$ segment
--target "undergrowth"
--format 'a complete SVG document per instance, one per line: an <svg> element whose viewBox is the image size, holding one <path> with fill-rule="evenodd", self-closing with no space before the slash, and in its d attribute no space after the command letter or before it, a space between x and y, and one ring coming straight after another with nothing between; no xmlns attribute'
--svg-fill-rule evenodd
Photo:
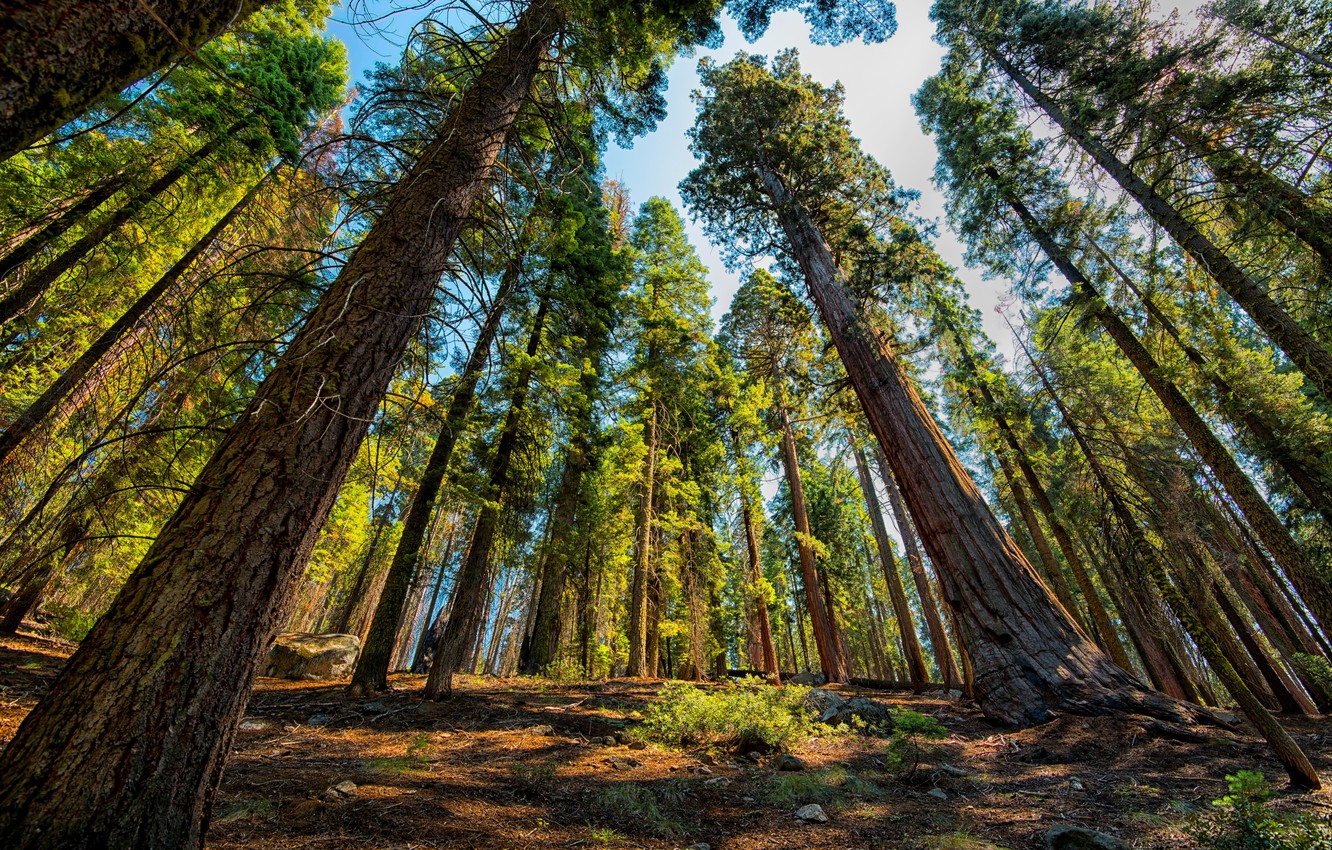
<svg viewBox="0 0 1332 850"><path fill-rule="evenodd" d="M887 748L887 760L889 768L902 774L902 780L910 781L915 775L922 761L935 758L939 750L938 746L932 743L947 736L947 729L935 718L910 710L898 710L894 715L895 726Z"/></svg>
<svg viewBox="0 0 1332 850"><path fill-rule="evenodd" d="M1194 820L1188 831L1198 845L1213 850L1332 850L1332 821L1305 814L1286 814L1273 811L1270 805L1274 792L1269 788L1260 772L1241 771L1226 777L1230 793L1212 802L1214 812Z"/></svg>
<svg viewBox="0 0 1332 850"><path fill-rule="evenodd" d="M879 787L841 766L835 766L824 770L778 773L773 777L765 795L768 801L778 806L797 806L814 802L828 804L838 803L849 797L876 797L882 792Z"/></svg>
<svg viewBox="0 0 1332 850"><path fill-rule="evenodd" d="M672 746L712 745L743 746L774 750L786 749L815 734L815 723L803 704L809 688L790 685L775 687L758 678L747 678L730 685L706 690L684 682L668 682L660 693L661 701L645 710L642 731L650 739Z"/></svg>
<svg viewBox="0 0 1332 850"><path fill-rule="evenodd" d="M657 783L658 787L630 782L611 785L597 794L593 801L595 807L645 827L650 832L660 837L678 837L686 832L685 826L673 817L671 810L684 800L684 792L671 783Z"/></svg>

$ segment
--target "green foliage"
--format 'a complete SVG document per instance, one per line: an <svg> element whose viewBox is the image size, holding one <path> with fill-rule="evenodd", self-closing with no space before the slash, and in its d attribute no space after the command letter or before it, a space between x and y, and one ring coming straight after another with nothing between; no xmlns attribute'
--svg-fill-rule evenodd
<svg viewBox="0 0 1332 850"><path fill-rule="evenodd" d="M894 714L894 730L887 748L887 758L892 769L905 772L904 779L909 782L915 775L922 760L932 757L937 751L938 747L928 743L947 737L947 729L933 717L909 710L900 710Z"/></svg>
<svg viewBox="0 0 1332 850"><path fill-rule="evenodd" d="M1212 802L1215 813L1197 819L1189 828L1190 834L1199 845L1214 850L1327 850L1332 847L1332 822L1305 814L1288 815L1271 811L1270 802L1275 793L1267 787L1262 772L1240 771L1226 777L1230 793Z"/></svg>
<svg viewBox="0 0 1332 850"><path fill-rule="evenodd" d="M708 689L681 682L668 682L660 693L661 701L646 710L643 731L652 739L672 746L707 745L733 746L748 742L760 743L769 748L786 749L815 733L813 721L803 704L808 688L790 685L775 687L755 678L749 678L730 686Z"/></svg>
<svg viewBox="0 0 1332 850"><path fill-rule="evenodd" d="M596 807L645 827L653 834L661 836L679 836L685 833L685 826L670 816L669 808L672 804L680 802L683 798L673 784L665 783L655 787L651 785L628 782L612 785L597 794L593 802Z"/></svg>
<svg viewBox="0 0 1332 850"><path fill-rule="evenodd" d="M239 800L223 806L214 819L223 823L252 819L271 819L277 815L277 807L274 803L266 799L256 798Z"/></svg>
<svg viewBox="0 0 1332 850"><path fill-rule="evenodd" d="M49 618L49 624L56 633L65 638L74 641L81 641L92 628L99 616L99 612L90 612L73 605L51 602L43 609Z"/></svg>
<svg viewBox="0 0 1332 850"><path fill-rule="evenodd" d="M835 804L849 797L877 796L880 792L878 786L861 778L844 767L835 766L826 770L791 772L780 772L774 775L765 795L767 801L780 806L796 806L816 802L824 804Z"/></svg>

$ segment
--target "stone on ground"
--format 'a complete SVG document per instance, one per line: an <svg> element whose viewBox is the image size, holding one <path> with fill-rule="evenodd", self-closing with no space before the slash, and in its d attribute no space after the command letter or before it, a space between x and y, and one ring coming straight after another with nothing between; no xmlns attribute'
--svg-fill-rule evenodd
<svg viewBox="0 0 1332 850"><path fill-rule="evenodd" d="M826 823L829 818L819 804L808 804L797 809L795 813L796 818L803 821L809 822Z"/></svg>
<svg viewBox="0 0 1332 850"><path fill-rule="evenodd" d="M357 636L345 634L284 633L278 636L270 650L261 676L307 681L325 681L345 678L351 674L361 648L361 642Z"/></svg>

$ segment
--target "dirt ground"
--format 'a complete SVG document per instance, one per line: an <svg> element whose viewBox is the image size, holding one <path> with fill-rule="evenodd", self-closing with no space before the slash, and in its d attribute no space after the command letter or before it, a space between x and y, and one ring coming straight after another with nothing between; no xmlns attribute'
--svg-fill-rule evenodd
<svg viewBox="0 0 1332 850"><path fill-rule="evenodd" d="M634 680L558 684L536 679L460 678L454 700L436 704L420 700L421 676L394 676L394 691L375 701L348 700L340 686L260 679L224 775L206 845L214 850L253 848L379 850L446 847L491 848L682 848L705 843L715 850L782 848L942 850L1010 850L1044 847L1043 832L1055 824L1083 825L1118 835L1140 850L1193 847L1182 826L1225 791L1224 775L1246 768L1279 780L1283 773L1256 736L1209 730L1211 741L1187 742L1163 737L1132 721L1068 717L1034 729L1006 732L986 723L974 706L934 695L866 693L893 706L933 715L950 733L909 782L900 769L887 770L884 739L853 734L815 740L795 751L809 766L803 773L776 772L772 757L738 757L729 753L606 745L604 738L632 729L660 683ZM0 639L0 747L8 741L74 647L31 636ZM1322 720L1290 719L1288 727L1324 776L1332 777L1332 725ZM1309 795L1283 793L1277 805L1286 809L1332 814L1332 791ZM830 816L826 824L796 821L794 809L818 801Z"/></svg>

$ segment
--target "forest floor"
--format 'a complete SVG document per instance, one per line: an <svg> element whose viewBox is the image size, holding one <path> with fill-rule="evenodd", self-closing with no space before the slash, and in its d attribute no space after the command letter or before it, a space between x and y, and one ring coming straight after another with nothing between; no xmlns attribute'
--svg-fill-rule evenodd
<svg viewBox="0 0 1332 850"><path fill-rule="evenodd" d="M1140 850L1195 847L1184 830L1187 822L1225 792L1225 775L1248 768L1277 781L1284 775L1259 738L1207 729L1210 740L1193 743L1156 736L1134 721L1068 717L1034 729L1006 732L986 723L974 706L935 695L873 692L874 699L936 717L949 733L910 781L886 767L884 739L855 734L815 739L795 752L809 767L801 773L777 773L770 758L591 742L632 728L661 685L644 679L560 684L543 680L460 677L453 700L437 704L420 700L421 676L393 676L394 691L375 701L349 700L340 685L259 679L226 769L206 844L213 850L252 848L380 850L443 847L508 848L681 848L705 843L715 850L766 848L897 848L904 850L1011 850L1044 847L1043 832L1056 824L1082 825L1118 835ZM74 647L23 634L0 640L0 746L7 743ZM1290 718L1288 727L1324 776L1332 776L1332 723ZM1324 815L1332 811L1332 792L1281 795L1278 808ZM821 802L830 820L804 824L793 817L796 807Z"/></svg>

